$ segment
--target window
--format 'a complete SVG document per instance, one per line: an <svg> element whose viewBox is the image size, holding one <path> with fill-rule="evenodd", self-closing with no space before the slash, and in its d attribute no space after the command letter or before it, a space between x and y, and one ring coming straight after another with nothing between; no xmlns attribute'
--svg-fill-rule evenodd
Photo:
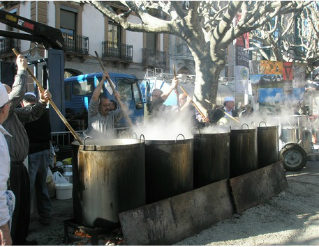
<svg viewBox="0 0 319 247"><path fill-rule="evenodd" d="M88 79L90 80L85 81L87 80L76 82L73 83L73 88L72 88L74 97L75 96L80 95L92 95L92 94L94 90L94 79Z"/></svg>
<svg viewBox="0 0 319 247"><path fill-rule="evenodd" d="M128 80L130 81L132 80L127 79L117 79L118 85L118 92L121 96L121 99L124 101L131 101L133 96L132 95L131 83L128 83Z"/></svg>
<svg viewBox="0 0 319 247"><path fill-rule="evenodd" d="M120 26L112 22L109 22L108 25L108 41L113 43L113 48L119 48L119 45L121 41L121 31Z"/></svg>
<svg viewBox="0 0 319 247"><path fill-rule="evenodd" d="M135 83L131 86L133 86L133 93L135 101L135 105L136 109L142 109L142 101L141 96L138 85L139 84Z"/></svg>
<svg viewBox="0 0 319 247"><path fill-rule="evenodd" d="M149 49L153 50L154 52L156 49L156 34L154 33L146 33L146 48Z"/></svg>
<svg viewBox="0 0 319 247"><path fill-rule="evenodd" d="M77 14L74 12L61 9L60 14L60 29L62 32L63 37L68 48L73 48L75 47L76 29L76 24Z"/></svg>

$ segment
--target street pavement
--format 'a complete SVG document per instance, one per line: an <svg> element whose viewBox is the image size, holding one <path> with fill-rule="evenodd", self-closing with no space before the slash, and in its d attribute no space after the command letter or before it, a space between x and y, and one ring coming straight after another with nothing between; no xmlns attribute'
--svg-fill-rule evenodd
<svg viewBox="0 0 319 247"><path fill-rule="evenodd" d="M258 245L319 245L319 161L308 161L306 165L302 170L295 172L286 172L288 184L288 188L265 203L249 209L240 214L236 214L229 218L216 224L196 235L175 244L179 245ZM48 226L40 225L36 212L31 215L30 231L28 239L36 239L40 245L66 245L64 242L64 229L63 221L73 217L73 210L72 199L64 200L58 200L52 197L52 223ZM98 245L122 245L121 235L113 232L100 235ZM75 234L73 229L69 228L68 234L70 240L69 245L91 245L91 240L87 235Z"/></svg>
<svg viewBox="0 0 319 247"><path fill-rule="evenodd" d="M249 209L240 214L236 214L229 218L220 222L196 235L177 243L177 245L222 245L227 246L234 245L238 246L279 245L310 245L319 246L319 196L318 192L319 184L319 161L308 161L306 165L302 170L295 172L286 172L288 187L283 191L265 203Z"/></svg>

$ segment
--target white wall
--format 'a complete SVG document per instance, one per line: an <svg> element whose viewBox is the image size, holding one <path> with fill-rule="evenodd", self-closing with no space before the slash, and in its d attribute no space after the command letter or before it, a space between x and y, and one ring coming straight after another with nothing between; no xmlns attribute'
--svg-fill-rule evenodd
<svg viewBox="0 0 319 247"><path fill-rule="evenodd" d="M47 25L55 28L56 19L55 10L55 5L53 1L48 1L48 6L47 19L48 17L47 23L48 23Z"/></svg>
<svg viewBox="0 0 319 247"><path fill-rule="evenodd" d="M164 43L163 45L164 41L163 43L164 37L164 35L162 34L160 34L160 51L163 51L164 49ZM168 54L167 55L168 57Z"/></svg>
<svg viewBox="0 0 319 247"><path fill-rule="evenodd" d="M102 14L92 6L88 4L85 4L84 7L82 22L82 35L85 36L89 37L89 49L90 55L96 56L95 55L95 50L99 54L100 58L102 54L102 41L105 41L105 35L104 37L105 31L104 18Z"/></svg>
<svg viewBox="0 0 319 247"><path fill-rule="evenodd" d="M141 63L142 61L142 57L143 39L143 33L141 32L137 32L127 31L126 34L126 44L129 45L133 45L133 62L137 63ZM129 22L136 23L136 24L141 23L141 21L138 17L134 16L129 16L128 19Z"/></svg>

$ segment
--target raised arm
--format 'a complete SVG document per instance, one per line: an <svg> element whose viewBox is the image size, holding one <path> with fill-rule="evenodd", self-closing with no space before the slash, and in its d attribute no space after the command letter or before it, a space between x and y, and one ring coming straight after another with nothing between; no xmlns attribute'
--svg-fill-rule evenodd
<svg viewBox="0 0 319 247"><path fill-rule="evenodd" d="M172 84L168 91L163 93L161 96L161 97L163 100L164 101L168 98L170 94L179 83L178 79L174 78L172 81Z"/></svg>
<svg viewBox="0 0 319 247"><path fill-rule="evenodd" d="M27 73L26 69L28 66L26 58L25 58L21 55L19 55L16 60L16 62L18 69L17 73L15 77L14 82L12 86L12 90L9 94L9 100L11 101L11 105L10 110L11 111L17 107L19 105L23 98L27 88Z"/></svg>
<svg viewBox="0 0 319 247"><path fill-rule="evenodd" d="M183 106L182 106L180 110L182 111L186 109L187 109L187 108L190 104L192 100L193 99L189 96L187 96L187 100Z"/></svg>
<svg viewBox="0 0 319 247"><path fill-rule="evenodd" d="M20 121L24 123L31 122L36 120L41 117L43 113L46 108L48 102L52 97L51 92L50 94L49 90L45 90L45 91L41 93L39 90L40 98L40 99L38 103L31 107L27 107L15 108L14 110L16 113Z"/></svg>
<svg viewBox="0 0 319 247"><path fill-rule="evenodd" d="M92 96L91 100L98 101L100 94L104 84L104 82L109 75L107 74L109 73L103 72L103 75L101 81L99 81L99 83L96 87L92 95Z"/></svg>

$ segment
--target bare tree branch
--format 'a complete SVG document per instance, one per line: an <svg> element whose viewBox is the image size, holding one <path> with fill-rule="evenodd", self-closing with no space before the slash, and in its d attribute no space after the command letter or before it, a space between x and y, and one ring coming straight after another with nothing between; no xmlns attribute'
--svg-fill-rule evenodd
<svg viewBox="0 0 319 247"><path fill-rule="evenodd" d="M105 1L88 1L103 14L121 25L124 29L139 32L168 33L182 38L189 47L194 58L196 73L195 97L202 105L206 105L204 98L214 102L217 93L218 77L226 63L225 50L236 39L248 32L253 46L260 47L267 45L272 46L272 52L270 58L264 50L259 51L265 58L286 61L300 61L305 60L311 62L318 58L318 41L319 33L318 3L311 1L190 1L183 2L179 1L120 1L128 10L121 13L115 12ZM140 18L140 23L131 23L127 17L130 13Z"/></svg>

